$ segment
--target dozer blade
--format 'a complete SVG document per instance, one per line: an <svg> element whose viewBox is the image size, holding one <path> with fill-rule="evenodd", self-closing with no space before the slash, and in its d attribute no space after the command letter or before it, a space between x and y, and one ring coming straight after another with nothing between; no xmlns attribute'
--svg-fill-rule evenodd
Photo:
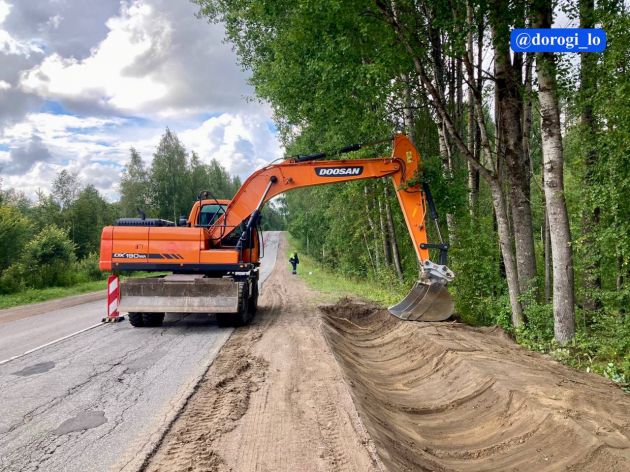
<svg viewBox="0 0 630 472"><path fill-rule="evenodd" d="M238 313L238 283L228 278L205 278L201 275L175 275L163 277L128 279L121 284L120 310L130 312L168 312L191 313Z"/></svg>
<svg viewBox="0 0 630 472"><path fill-rule="evenodd" d="M421 281L417 281L407 296L397 304L389 307L388 311L393 315L403 320L416 321L442 321L448 319L452 314L454 310L454 302L443 281L435 281L429 282Z"/></svg>

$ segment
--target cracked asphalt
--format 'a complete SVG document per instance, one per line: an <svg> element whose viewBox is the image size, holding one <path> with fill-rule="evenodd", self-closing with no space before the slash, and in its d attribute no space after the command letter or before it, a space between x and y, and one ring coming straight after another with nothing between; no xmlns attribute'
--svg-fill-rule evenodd
<svg viewBox="0 0 630 472"><path fill-rule="evenodd" d="M194 389L200 379L232 332L230 328L219 328L213 318L206 315L167 315L163 328L135 329L125 322L103 325L0 365L0 471L69 471L138 470ZM279 233L269 232L265 234L266 243L265 254L261 267L261 282L266 279L275 264ZM74 311L77 317L86 318L82 313L93 311L95 302L64 309ZM28 319L39 321L39 328L45 330L46 323L55 324L54 316L43 314ZM20 337L28 337L28 333L20 333ZM6 324L19 323L21 319Z"/></svg>

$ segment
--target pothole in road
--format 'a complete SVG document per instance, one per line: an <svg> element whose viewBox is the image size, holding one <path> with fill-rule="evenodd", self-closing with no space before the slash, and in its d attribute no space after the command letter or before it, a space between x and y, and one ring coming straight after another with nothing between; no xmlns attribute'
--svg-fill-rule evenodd
<svg viewBox="0 0 630 472"><path fill-rule="evenodd" d="M56 366L55 362L49 361L51 362L45 362L32 365L25 368L19 371L13 372L13 375L24 376L28 376L47 372Z"/></svg>
<svg viewBox="0 0 630 472"><path fill-rule="evenodd" d="M85 411L65 421L54 430L53 433L58 435L62 435L70 433L94 428L100 426L108 421L104 414L104 411Z"/></svg>

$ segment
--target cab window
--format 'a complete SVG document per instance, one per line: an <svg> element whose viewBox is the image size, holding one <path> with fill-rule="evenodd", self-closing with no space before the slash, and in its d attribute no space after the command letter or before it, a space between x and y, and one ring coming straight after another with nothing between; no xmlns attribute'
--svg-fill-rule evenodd
<svg viewBox="0 0 630 472"><path fill-rule="evenodd" d="M215 223L218 218L225 213L225 205L211 204L207 204L202 206L199 214L198 225L201 226L209 226Z"/></svg>

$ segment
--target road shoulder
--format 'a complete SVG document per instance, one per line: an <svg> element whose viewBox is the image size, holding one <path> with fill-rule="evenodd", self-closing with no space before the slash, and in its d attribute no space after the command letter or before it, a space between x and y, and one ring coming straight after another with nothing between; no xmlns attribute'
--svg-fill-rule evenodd
<svg viewBox="0 0 630 472"><path fill-rule="evenodd" d="M101 299L105 299L106 295L106 290L101 290L57 299L9 308L0 310L0 324L2 324L17 320L45 314L58 310L96 301Z"/></svg>

